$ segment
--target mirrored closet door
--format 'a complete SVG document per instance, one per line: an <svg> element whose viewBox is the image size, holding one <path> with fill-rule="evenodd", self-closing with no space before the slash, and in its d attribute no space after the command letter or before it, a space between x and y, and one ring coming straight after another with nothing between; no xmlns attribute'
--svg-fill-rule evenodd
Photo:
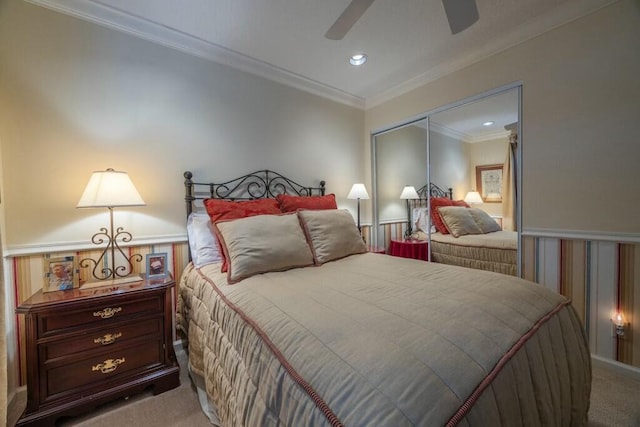
<svg viewBox="0 0 640 427"><path fill-rule="evenodd" d="M520 185L520 148L518 138L520 123L520 85L513 85L442 107L394 127L374 133L372 141L374 211L373 242L388 249L407 241L424 241L428 247L429 259L433 261L461 265L519 276L520 263L518 226L520 214L518 192ZM469 246L483 247L491 239L497 247L511 248L511 252L497 250L493 253L469 250ZM465 223L459 219L472 214L478 229L468 222L468 227L456 228L456 224ZM444 217L435 212L449 215Z"/></svg>

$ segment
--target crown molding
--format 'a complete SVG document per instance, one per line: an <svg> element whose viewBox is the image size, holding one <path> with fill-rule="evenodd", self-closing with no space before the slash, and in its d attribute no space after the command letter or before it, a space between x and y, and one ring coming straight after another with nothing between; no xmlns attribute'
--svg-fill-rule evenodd
<svg viewBox="0 0 640 427"><path fill-rule="evenodd" d="M530 22L515 29L505 36L499 38L454 60L447 61L397 85L381 92L365 97L357 96L336 88L305 77L207 41L190 35L170 27L164 26L106 5L97 0L24 0L30 3L112 29L224 65L352 107L364 110L370 109L427 84L456 71L460 70L540 35L540 25L535 22ZM545 21L543 33L552 30L603 8L618 0L612 0L584 12L577 2L571 2L560 5L560 12L541 18Z"/></svg>
<svg viewBox="0 0 640 427"><path fill-rule="evenodd" d="M478 136L471 135L464 132L458 131L436 122L430 120L429 125L431 130L446 136L468 143L476 143L493 140L501 138L505 138L510 135L510 131L498 131ZM420 126L425 128L427 126Z"/></svg>
<svg viewBox="0 0 640 427"><path fill-rule="evenodd" d="M265 62L247 56L221 46L187 34L173 28L157 24L141 17L127 13L94 0L24 0L30 3L61 13L90 22L192 55L236 69L346 105L360 109L364 109L365 99L288 71Z"/></svg>

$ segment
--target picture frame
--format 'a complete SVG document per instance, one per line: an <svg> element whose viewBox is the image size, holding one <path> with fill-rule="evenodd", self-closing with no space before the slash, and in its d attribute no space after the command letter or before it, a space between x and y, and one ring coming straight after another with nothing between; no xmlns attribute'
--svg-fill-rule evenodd
<svg viewBox="0 0 640 427"><path fill-rule="evenodd" d="M42 292L44 293L49 292L71 290L79 287L79 274L78 261L76 255L68 255L70 256L54 257L45 256L44 261L44 282Z"/></svg>
<svg viewBox="0 0 640 427"><path fill-rule="evenodd" d="M476 191L478 191L484 203L502 203L502 194L503 164L493 164L491 165L486 165L476 166Z"/></svg>
<svg viewBox="0 0 640 427"><path fill-rule="evenodd" d="M168 276L168 270L167 261L168 257L167 253L153 253L146 255L146 272L147 278L163 278Z"/></svg>

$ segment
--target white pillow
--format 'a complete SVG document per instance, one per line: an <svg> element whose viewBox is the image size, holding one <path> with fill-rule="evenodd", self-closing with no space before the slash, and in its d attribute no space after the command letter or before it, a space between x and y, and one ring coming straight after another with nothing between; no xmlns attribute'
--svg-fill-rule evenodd
<svg viewBox="0 0 640 427"><path fill-rule="evenodd" d="M195 267L199 268L205 265L221 261L222 259L216 237L215 236L209 215L205 212L192 212L189 216L187 222L187 231L192 261Z"/></svg>
<svg viewBox="0 0 640 427"><path fill-rule="evenodd" d="M429 222L429 215L427 207L419 207L413 209L413 215L412 215L414 222L413 221L414 227L414 231L421 231L428 234Z"/></svg>

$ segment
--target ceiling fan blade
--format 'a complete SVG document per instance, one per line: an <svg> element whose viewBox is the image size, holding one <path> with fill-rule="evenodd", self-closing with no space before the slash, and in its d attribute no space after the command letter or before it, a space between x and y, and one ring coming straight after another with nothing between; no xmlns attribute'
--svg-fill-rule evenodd
<svg viewBox="0 0 640 427"><path fill-rule="evenodd" d="M326 38L332 40L341 40L358 20L372 4L374 0L352 0L348 6L329 29L325 35Z"/></svg>
<svg viewBox="0 0 640 427"><path fill-rule="evenodd" d="M476 22L479 18L477 6L475 0L442 0L452 34L456 34L466 29Z"/></svg>

